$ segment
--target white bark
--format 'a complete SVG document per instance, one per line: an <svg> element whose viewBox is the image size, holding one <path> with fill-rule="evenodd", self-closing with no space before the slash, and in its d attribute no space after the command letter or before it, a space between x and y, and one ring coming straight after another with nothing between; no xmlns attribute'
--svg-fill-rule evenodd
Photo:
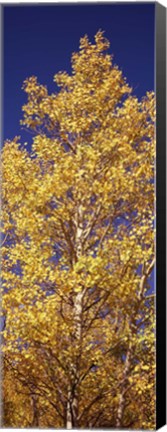
<svg viewBox="0 0 167 432"><path fill-rule="evenodd" d="M119 400L117 412L116 421L116 427L119 428L123 427L122 422L124 412L125 402L125 395L126 385L126 381L128 377L131 363L132 353L132 347L130 343L129 346L126 356L123 374L123 378L121 383Z"/></svg>
<svg viewBox="0 0 167 432"><path fill-rule="evenodd" d="M67 429L78 428L78 395L79 373L79 356L76 356L75 363L71 365L71 372L72 384L68 391L67 413L66 418L66 425ZM81 346L82 334L82 312L83 290L82 286L80 291L76 293L74 300L74 332L73 334L74 338L74 342L78 348ZM82 247L83 233L82 210L79 206L76 219L76 227L75 250L75 262L77 262L82 255L83 252Z"/></svg>

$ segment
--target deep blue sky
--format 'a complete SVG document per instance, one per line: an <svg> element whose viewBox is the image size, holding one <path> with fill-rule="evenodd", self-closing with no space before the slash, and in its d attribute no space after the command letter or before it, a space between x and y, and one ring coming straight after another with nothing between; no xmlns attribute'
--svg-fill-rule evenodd
<svg viewBox="0 0 167 432"><path fill-rule="evenodd" d="M53 92L55 88L53 81L54 74L61 70L66 70L70 72L70 63L71 53L78 50L80 37L87 33L92 42L95 33L100 29L105 30L105 35L111 42L110 52L114 55L114 61L123 71L129 84L133 86L135 95L142 97L146 91L154 89L154 15L155 3L103 4L87 4L63 4L48 6L32 6L26 5L4 6L4 27L3 31L4 42L4 138L12 139L16 135L21 135L23 140L30 141L31 137L26 132L22 131L19 122L22 116L21 109L26 100L25 93L21 90L22 84L26 77L33 75L37 76L40 83L48 86L49 91Z"/></svg>

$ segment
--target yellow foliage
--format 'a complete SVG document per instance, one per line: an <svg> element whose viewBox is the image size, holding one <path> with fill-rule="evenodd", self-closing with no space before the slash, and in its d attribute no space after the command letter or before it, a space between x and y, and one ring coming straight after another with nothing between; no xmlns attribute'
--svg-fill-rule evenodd
<svg viewBox="0 0 167 432"><path fill-rule="evenodd" d="M35 133L31 152L21 144L18 137L5 143L2 152L3 178L2 200L3 208L3 223L2 268L3 296L2 309L6 318L3 347L7 366L4 378L5 387L4 402L8 410L4 424L11 427L66 427L68 418L72 428L113 427L154 429L155 425L154 412L155 408L154 385L155 378L154 309L153 299L149 292L149 280L154 264L154 205L155 101L153 92L147 93L141 101L136 98L119 68L113 64L112 57L106 51L110 44L99 30L92 45L87 36L80 40L79 52L72 55L72 75L63 72L57 73L54 79L59 88L59 92L49 95L46 87L39 84L36 77L27 78L22 86L27 95L27 102L23 107L23 119L20 123ZM117 415L121 411L121 418Z"/></svg>

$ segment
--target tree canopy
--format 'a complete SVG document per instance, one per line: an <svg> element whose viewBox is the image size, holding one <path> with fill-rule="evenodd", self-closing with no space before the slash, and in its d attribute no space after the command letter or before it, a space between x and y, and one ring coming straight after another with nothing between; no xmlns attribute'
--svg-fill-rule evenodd
<svg viewBox="0 0 167 432"><path fill-rule="evenodd" d="M11 141L6 141L2 150L3 187L2 192L3 217L2 230L2 276L3 288L2 309L4 324L2 331L4 367L3 375L4 425L8 427L100 428L107 427L150 429L155 428L155 329L154 296L150 280L154 265L154 175L155 141L155 100L153 92L148 92L140 101L134 94L120 70L113 62L112 56L108 54L109 43L100 30L95 36L95 42L91 43L87 36L81 38L78 52L72 54L72 71L70 75L65 72L57 73L54 78L57 87L54 94L48 94L47 87L40 84L34 75L24 81L23 88L27 95L27 102L23 107L22 126L33 133L31 151L16 137Z"/></svg>

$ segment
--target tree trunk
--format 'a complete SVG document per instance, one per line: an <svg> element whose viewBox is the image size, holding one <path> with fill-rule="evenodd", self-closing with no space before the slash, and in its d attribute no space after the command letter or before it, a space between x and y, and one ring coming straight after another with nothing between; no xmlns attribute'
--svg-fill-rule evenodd
<svg viewBox="0 0 167 432"><path fill-rule="evenodd" d="M38 412L37 401L37 397L34 393L32 396L32 403L33 413L33 417L31 426L35 428L38 428L39 426L39 417Z"/></svg>
<svg viewBox="0 0 167 432"><path fill-rule="evenodd" d="M116 428L120 428L123 427L122 421L124 412L125 402L126 380L127 381L129 371L131 363L131 360L132 348L130 343L129 346L126 356L123 374L123 378L121 384L119 400L117 412L116 421Z"/></svg>
<svg viewBox="0 0 167 432"><path fill-rule="evenodd" d="M78 399L79 369L79 357L80 357L79 353L81 345L82 335L82 305L84 292L81 286L81 291L76 293L74 300L74 326L73 339L78 349L78 354L76 357L75 361L71 366L71 372L72 384L68 390L67 412L66 415L66 425L67 429L78 428L78 418L79 414L78 409ZM82 214L82 210L79 206L76 221L76 228L75 251L75 264L83 254L82 246L82 235L83 231Z"/></svg>
<svg viewBox="0 0 167 432"><path fill-rule="evenodd" d="M72 429L73 427L72 409L71 404L71 390L69 387L68 392L68 399L67 403L66 418L66 428L68 429Z"/></svg>

